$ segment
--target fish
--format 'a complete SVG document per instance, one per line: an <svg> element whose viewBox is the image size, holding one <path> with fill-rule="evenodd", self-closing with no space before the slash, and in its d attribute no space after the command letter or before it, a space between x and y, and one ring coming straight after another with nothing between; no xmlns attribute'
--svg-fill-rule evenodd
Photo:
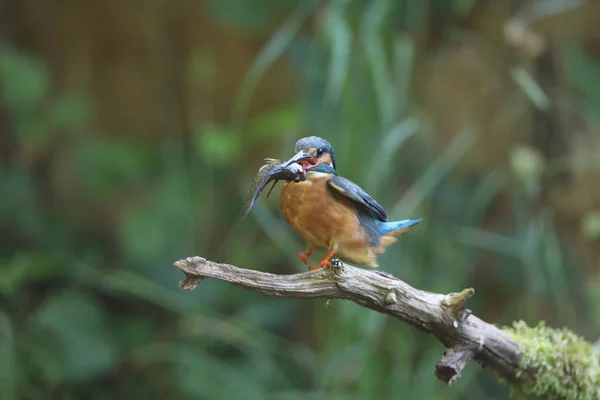
<svg viewBox="0 0 600 400"><path fill-rule="evenodd" d="M289 181L300 182L306 180L306 172L301 163L295 163L283 162L279 159L265 158L266 164L262 165L251 182L247 194L246 199L244 203L242 220L246 218L258 198L266 186L273 181L273 185L267 194L267 198L275 186L280 181Z"/></svg>

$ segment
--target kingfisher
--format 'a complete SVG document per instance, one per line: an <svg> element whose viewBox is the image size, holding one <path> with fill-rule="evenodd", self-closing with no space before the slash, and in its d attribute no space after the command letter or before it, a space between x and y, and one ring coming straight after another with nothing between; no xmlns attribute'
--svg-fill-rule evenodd
<svg viewBox="0 0 600 400"><path fill-rule="evenodd" d="M294 231L306 241L306 249L298 255L305 265L314 248L327 250L326 256L316 265L311 265L308 269L313 270L325 267L332 268L331 260L334 256L346 261L374 268L378 267L377 255L383 253L387 247L396 241L398 237L420 222L421 218L396 221L388 221L387 213L378 202L355 183L339 175L336 170L336 162L333 147L325 139L315 136L300 138L295 145L295 154L286 164L300 164L307 178L298 182L290 180L285 182L280 191L280 206L283 216Z"/></svg>

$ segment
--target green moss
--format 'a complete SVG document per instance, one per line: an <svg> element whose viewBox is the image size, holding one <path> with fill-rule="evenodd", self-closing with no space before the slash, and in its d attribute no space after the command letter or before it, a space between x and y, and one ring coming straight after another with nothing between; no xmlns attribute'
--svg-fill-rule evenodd
<svg viewBox="0 0 600 400"><path fill-rule="evenodd" d="M585 400L600 399L600 359L592 352L592 345L565 328L559 329L548 328L542 320L535 328L528 327L524 321L513 322L513 327L505 327L504 331L519 343L522 355L517 376L525 374L523 382L519 387L513 387L511 394L528 398L541 398L551 400Z"/></svg>

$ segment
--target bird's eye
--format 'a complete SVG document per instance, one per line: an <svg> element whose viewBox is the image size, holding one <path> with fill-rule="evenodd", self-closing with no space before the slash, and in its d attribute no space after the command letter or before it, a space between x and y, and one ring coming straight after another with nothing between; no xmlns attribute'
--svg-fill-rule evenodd
<svg viewBox="0 0 600 400"><path fill-rule="evenodd" d="M323 148L319 148L317 151L316 155L318 156L316 157L321 157L323 155L324 151L324 149Z"/></svg>

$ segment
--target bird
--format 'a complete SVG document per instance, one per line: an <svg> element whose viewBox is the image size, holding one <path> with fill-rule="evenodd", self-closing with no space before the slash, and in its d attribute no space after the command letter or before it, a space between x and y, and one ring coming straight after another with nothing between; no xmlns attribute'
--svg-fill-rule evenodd
<svg viewBox="0 0 600 400"><path fill-rule="evenodd" d="M284 182L280 192L280 209L289 226L306 242L306 249L298 255L305 265L314 248L326 249L327 254L318 264L309 266L309 271L326 267L332 268L332 260L341 259L348 262L374 268L378 268L377 255L384 253L387 247L397 241L398 237L419 223L423 218L388 221L388 215L382 206L372 197L354 182L339 175L336 169L336 161L333 147L329 142L319 136L307 136L298 140L295 145L295 154L286 164L300 163L306 175L306 179L297 182L292 180Z"/></svg>

